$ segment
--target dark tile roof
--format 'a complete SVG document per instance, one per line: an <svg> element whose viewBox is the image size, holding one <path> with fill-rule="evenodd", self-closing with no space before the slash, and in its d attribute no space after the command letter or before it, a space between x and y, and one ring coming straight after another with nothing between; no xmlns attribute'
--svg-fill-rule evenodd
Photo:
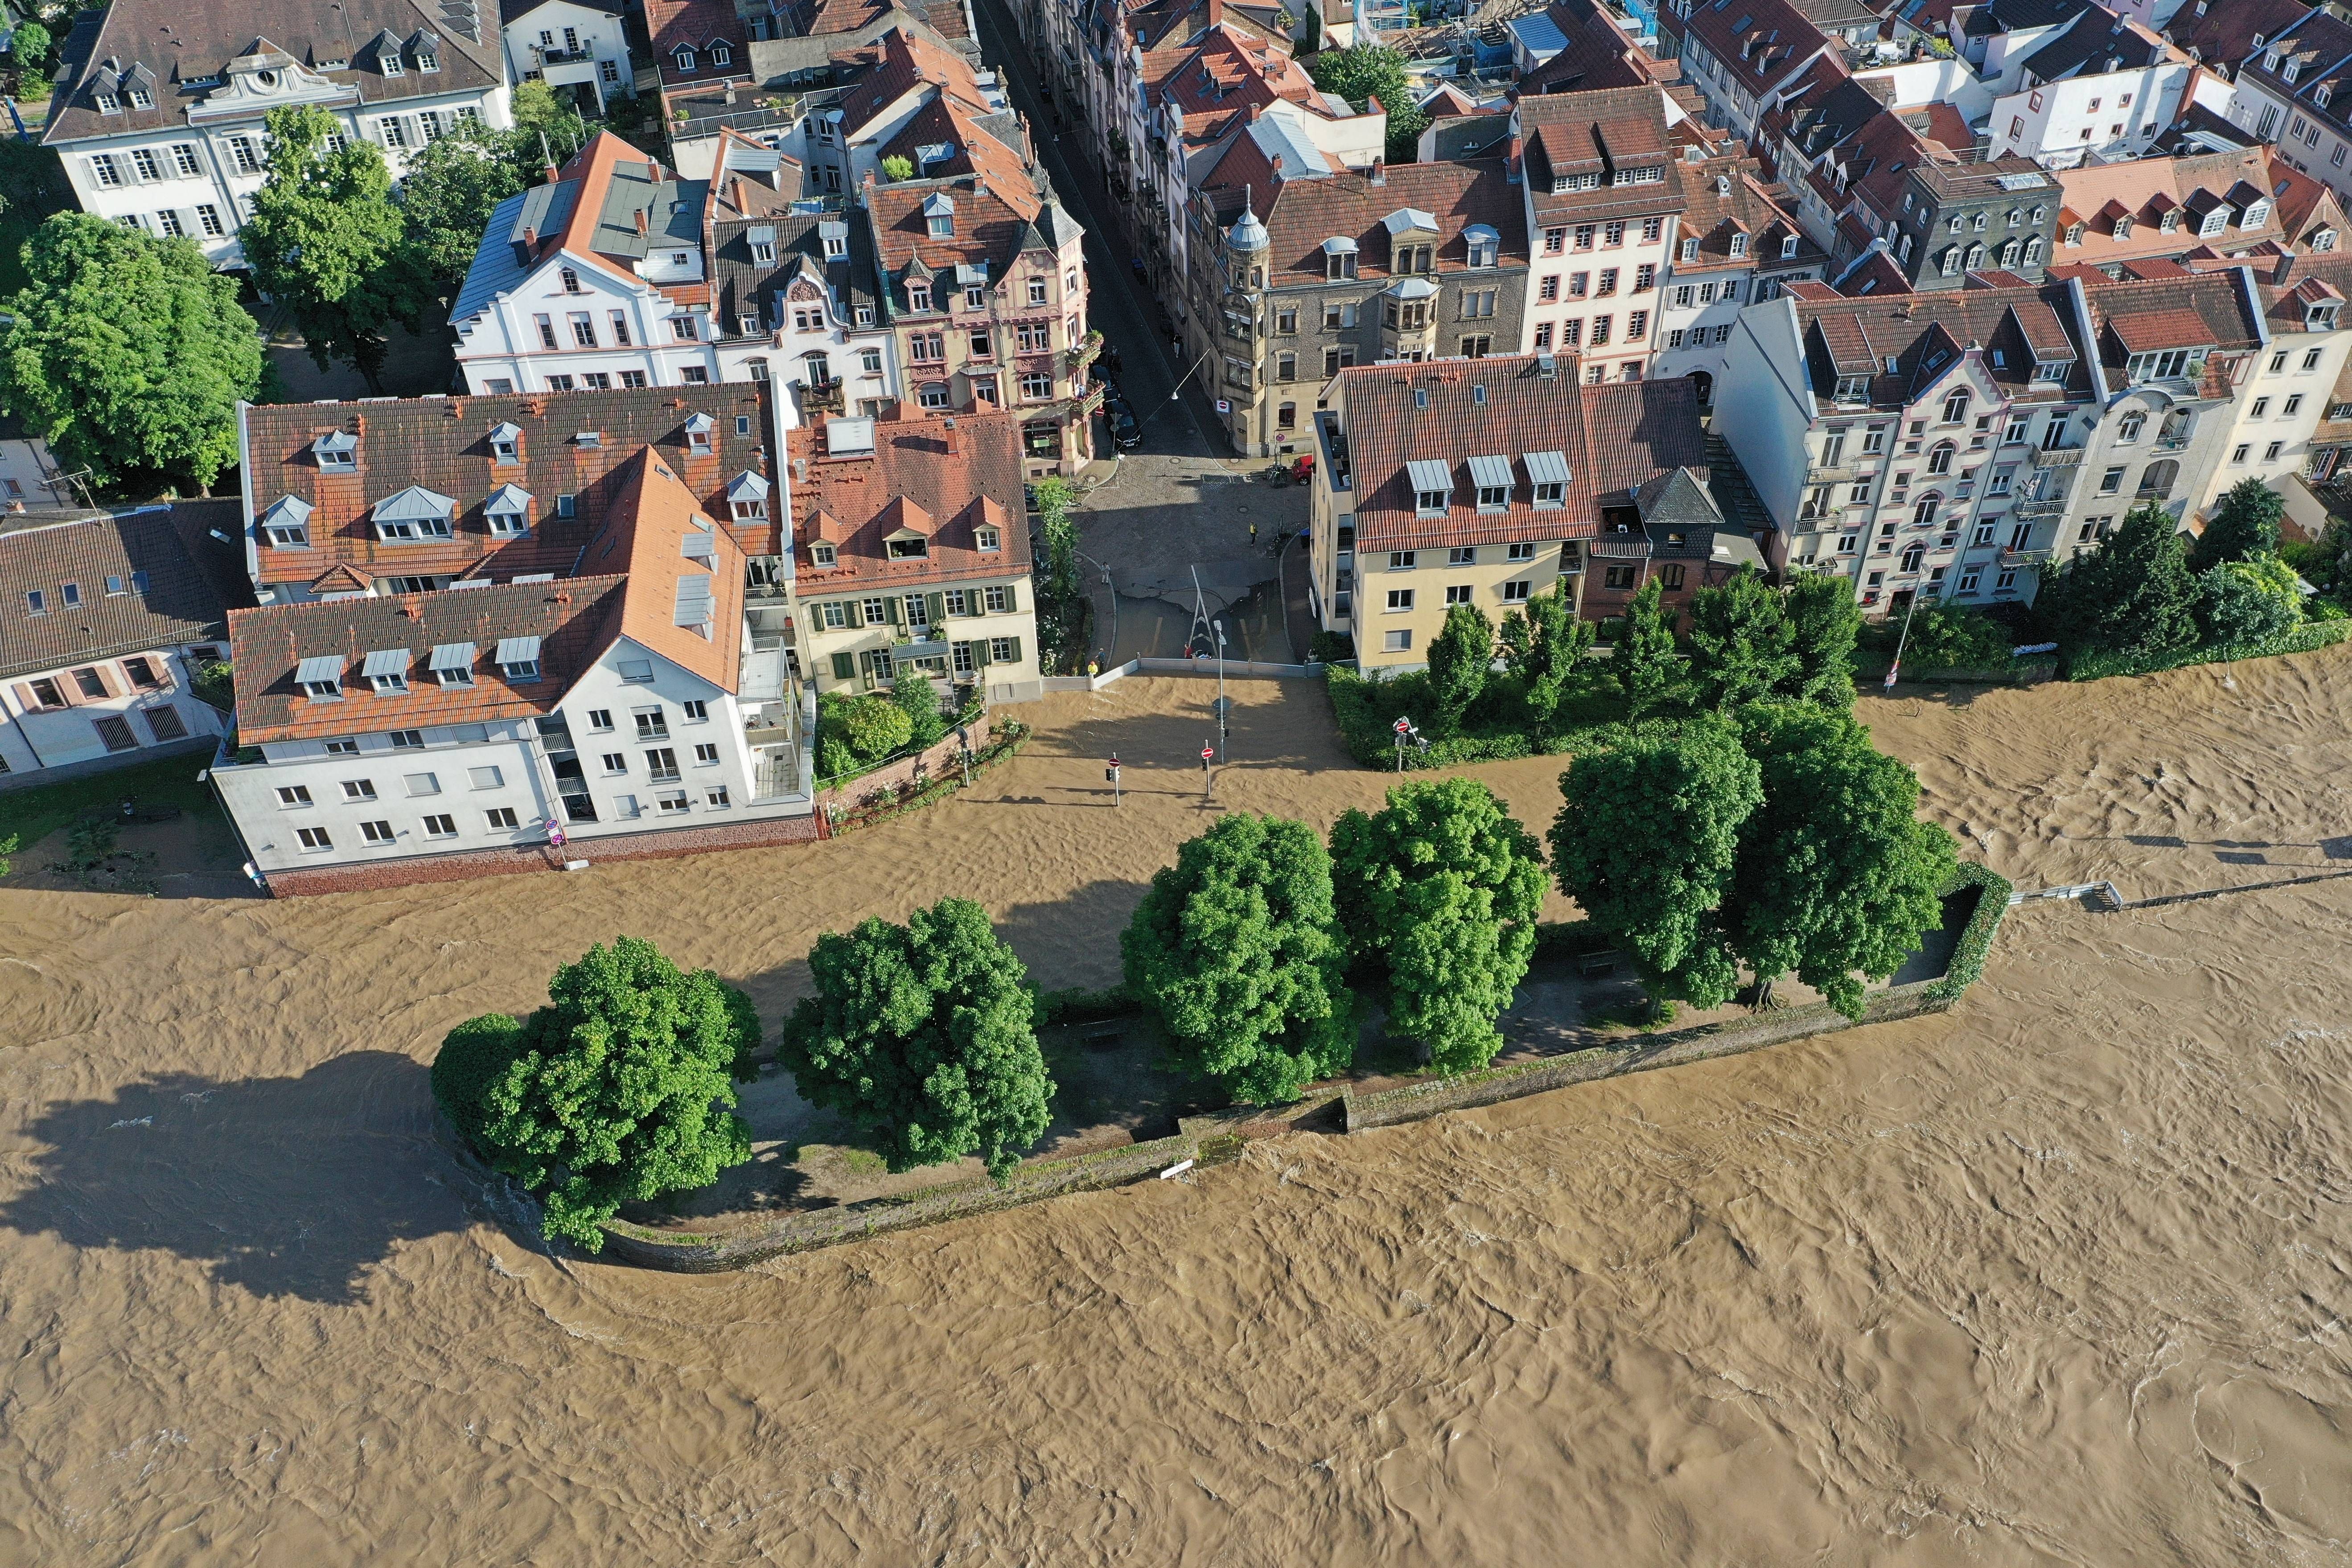
<svg viewBox="0 0 2352 1568"><path fill-rule="evenodd" d="M871 449L835 455L827 451L831 429L803 426L789 434L798 591L804 597L895 585L913 586L1027 572L1031 559L1025 513L1011 507L1024 493L1018 414L1007 412L873 423ZM928 556L921 560L891 560L883 545L888 537L908 528L928 538ZM974 547L974 530L983 523L1000 528L1002 549L983 554ZM809 551L814 541L835 545L838 565L818 568Z"/></svg>
<svg viewBox="0 0 2352 1568"><path fill-rule="evenodd" d="M101 11L83 14L60 51L59 85L42 141L51 145L81 138L184 128L190 109L214 89L182 86L215 78L234 58L275 48L306 71L317 71L322 62L349 59L349 66L320 73L373 107L499 86L505 78L497 37L464 30L457 14L421 0L346 0L332 9L310 0L114 0ZM401 76L390 77L361 52L368 41L386 32L405 44L423 32L437 37L439 70L425 74L410 57ZM136 109L124 95L118 112L100 113L92 94L136 78L152 96L152 108Z"/></svg>
<svg viewBox="0 0 2352 1568"><path fill-rule="evenodd" d="M788 211L758 216L722 219L712 223L714 306L723 336L740 336L739 316L749 312L773 325L772 297L804 277L831 290L843 309L845 324L855 321L857 306L873 306L877 301L875 259L870 229L853 213L795 213ZM842 225L848 252L846 259L828 264L824 257L821 227L827 223ZM756 262L750 233L756 228L772 232L773 262Z"/></svg>
<svg viewBox="0 0 2352 1568"><path fill-rule="evenodd" d="M1593 89L1638 87L1651 81L1673 79L1678 72L1675 65L1652 58L1596 0L1553 0L1544 14L1568 42L1560 51L1519 79L1517 86L1521 99Z"/></svg>
<svg viewBox="0 0 2352 1568"><path fill-rule="evenodd" d="M2207 394L2226 397L2231 373L2218 360L2260 347L2262 326L2242 287L2240 270L2232 268L2177 278L2137 279L2111 282L2082 278L2102 365L2111 371L2122 371L2132 353L2173 348L2210 347L2218 351L2207 367Z"/></svg>
<svg viewBox="0 0 2352 1568"><path fill-rule="evenodd" d="M2127 68L2142 68L2163 61L2168 53L2165 42L2118 15L2092 4L2077 15L2070 26L2045 40L2022 62L2023 68L2043 81L2058 81L2078 74L2102 74Z"/></svg>
<svg viewBox="0 0 2352 1568"><path fill-rule="evenodd" d="M1670 166L1699 129L1692 123L1669 127L1665 89L1657 85L1550 95L1523 99L1518 108L1529 200L1538 224L1654 215L1681 211L1681 188ZM1619 186L1612 183L1619 172L1658 171L1657 183ZM1562 178L1598 176L1598 185L1589 190L1558 190Z"/></svg>
<svg viewBox="0 0 2352 1568"><path fill-rule="evenodd" d="M1760 94L1821 49L1833 47L1821 29L1788 0L1702 0L1684 24L1685 37L1698 37L1721 65L1727 77L1752 94Z"/></svg>
<svg viewBox="0 0 2352 1568"><path fill-rule="evenodd" d="M1954 357L1973 344L1983 349L1983 371L2015 397L2053 401L2056 392L2033 392L2035 363L2064 358L2071 366L2063 386L2073 396L2087 393L2090 379L2069 328L2073 321L2063 284L2048 283L2030 288L1968 288L1916 294L1822 298L1822 291L1806 289L1795 307L1812 391L1826 402L1843 376L1869 375L1871 402L1877 407L1901 407L1916 400L1922 387L1945 372Z"/></svg>
<svg viewBox="0 0 2352 1568"><path fill-rule="evenodd" d="M1390 252L1385 217L1404 209L1428 213L1439 225L1433 258L1438 272L1454 272L1467 267L1463 230L1478 224L1496 230L1502 267L1525 266L1528 254L1522 203L1503 159L1492 159L1438 164L1402 164L1388 167L1381 182L1348 170L1321 178L1284 182L1270 204L1260 194L1255 206L1270 235L1269 283L1277 287L1325 280L1322 243L1338 236L1358 243L1360 277L1386 278ZM1244 192L1229 189L1202 193L1221 227L1230 225L1242 212Z"/></svg>
<svg viewBox="0 0 2352 1568"><path fill-rule="evenodd" d="M248 406L245 412L248 528L259 541L259 514L288 495L312 506L309 549L282 549L257 541L258 581L309 583L340 563L371 575L462 574L478 563L498 575L570 570L614 497L614 473L642 447L651 445L683 478L712 517L730 517L725 487L747 468L774 483L764 448L768 417L760 384L733 383L709 386ZM390 545L375 539L369 509L413 484L451 497L457 503L452 539ZM490 537L483 503L510 481L534 497L531 529L520 539ZM338 429L359 434L354 474L322 474L310 450L317 436ZM508 422L520 427L520 467L491 465L488 436L492 427ZM751 554L775 553L776 524L731 530ZM690 454L685 423L696 413L712 416L712 452ZM555 517L556 496L577 495L577 517ZM593 447L574 439L592 430L601 438Z"/></svg>
<svg viewBox="0 0 2352 1568"><path fill-rule="evenodd" d="M749 74L748 29L730 0L645 0L645 16L655 58L665 88L686 87ZM689 44L698 51L696 71L688 73L678 72L674 59L677 49ZM730 44L732 53L731 64L724 68L713 66L708 49L712 41Z"/></svg>
<svg viewBox="0 0 2352 1568"><path fill-rule="evenodd" d="M406 596L363 597L233 612L230 615L238 739L247 744L528 716L550 712L576 677L609 645L620 624L626 579L617 574ZM379 697L359 672L369 653L403 648L412 655L406 695ZM501 638L541 637L540 680L510 686L492 656ZM306 697L294 681L301 659L337 655L345 661L341 701ZM428 673L434 648L467 642L477 648L471 687L443 687Z"/></svg>
<svg viewBox="0 0 2352 1568"><path fill-rule="evenodd" d="M2347 92L2346 63L2352 60L2352 24L2324 9L2312 9L2250 55L2240 67L2240 80L2254 82L2283 99L2292 101L2298 110L2343 134L2352 123L2345 116L2352 107L2352 92ZM2322 88L2329 91L2329 102L2323 108L2315 96ZM2290 65L2297 70L2295 80L2288 81L2284 73ZM2275 71L2269 63L2275 54L2281 60Z"/></svg>
<svg viewBox="0 0 2352 1568"><path fill-rule="evenodd" d="M1685 260L1679 246L1670 262L1677 275L1713 267L1772 268L1823 265L1830 258L1773 200L1759 176L1757 161L1745 155L1676 162L1672 171L1684 193L1685 204L1678 225L1679 240L1699 239L1698 257ZM1748 236L1744 255L1734 257L1730 242L1735 235ZM1795 257L1783 257L1784 240L1792 235L1799 240Z"/></svg>
<svg viewBox="0 0 2352 1568"><path fill-rule="evenodd" d="M167 507L15 528L0 533L0 678L55 669L85 659L103 658L223 636L226 628L223 602L187 552ZM47 613L31 614L26 591L44 593ZM76 585L81 602L69 606L63 601L66 584ZM131 573L144 573L144 591L133 586ZM109 578L121 579L121 591L109 591Z"/></svg>
<svg viewBox="0 0 2352 1568"><path fill-rule="evenodd" d="M1675 468L1704 465L1706 452L1693 388L1685 378L1586 386L1576 356L1559 356L1547 372L1542 356L1526 355L1475 361L1364 366L1342 371L1339 400L1360 549L1429 549L1590 537L1599 528L1601 507L1630 504L1635 491ZM1479 514L1473 505L1469 461L1482 455L1504 456L1513 462L1512 504L1503 514ZM1454 504L1445 518L1419 518L1408 463L1444 462L1454 476ZM1524 459L1529 453L1562 454L1570 470L1564 507L1538 509Z"/></svg>
<svg viewBox="0 0 2352 1568"><path fill-rule="evenodd" d="M2308 14L2311 8L2301 0L2187 0L2164 30L2179 47L2203 63L2221 68L2226 78L2262 47L2258 40L2268 41Z"/></svg>

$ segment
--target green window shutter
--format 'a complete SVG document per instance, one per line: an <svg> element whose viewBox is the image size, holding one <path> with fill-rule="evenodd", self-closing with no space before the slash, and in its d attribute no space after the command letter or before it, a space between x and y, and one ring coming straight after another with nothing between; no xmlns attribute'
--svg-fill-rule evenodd
<svg viewBox="0 0 2352 1568"><path fill-rule="evenodd" d="M1012 613L1018 613L1020 610L1019 596L1019 585L1017 581L1005 584L1005 591L1006 612Z"/></svg>
<svg viewBox="0 0 2352 1568"><path fill-rule="evenodd" d="M835 679L847 680L854 678L856 672L856 659L852 653L845 652L838 652L831 655L833 673Z"/></svg>
<svg viewBox="0 0 2352 1568"><path fill-rule="evenodd" d="M945 621L945 595L941 592L934 591L926 596L930 624L934 627L940 625Z"/></svg>
<svg viewBox="0 0 2352 1568"><path fill-rule="evenodd" d="M1010 652L1010 663L1019 663L1022 657L1021 641L1017 638L1009 639Z"/></svg>
<svg viewBox="0 0 2352 1568"><path fill-rule="evenodd" d="M976 669L984 670L990 664L990 649L988 640L983 637L974 639L971 643Z"/></svg>
<svg viewBox="0 0 2352 1568"><path fill-rule="evenodd" d="M904 621L904 612L901 600L898 595L893 594L887 598L885 601L890 623L894 626L903 625Z"/></svg>
<svg viewBox="0 0 2352 1568"><path fill-rule="evenodd" d="M862 623L858 604L854 599L842 601L846 627L858 628Z"/></svg>

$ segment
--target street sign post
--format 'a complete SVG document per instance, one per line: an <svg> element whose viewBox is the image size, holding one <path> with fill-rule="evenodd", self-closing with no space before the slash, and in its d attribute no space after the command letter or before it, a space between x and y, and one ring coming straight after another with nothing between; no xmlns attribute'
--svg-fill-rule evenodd
<svg viewBox="0 0 2352 1568"><path fill-rule="evenodd" d="M1106 770L1107 779L1114 785L1114 805L1115 809L1119 805L1121 764L1115 753L1109 758Z"/></svg>
<svg viewBox="0 0 2352 1568"><path fill-rule="evenodd" d="M1212 766L1214 752L1213 744L1204 743L1200 755L1203 769L1204 790L1203 799L1205 803L1211 800L1213 785Z"/></svg>
<svg viewBox="0 0 2352 1568"><path fill-rule="evenodd" d="M1417 728L1407 716L1400 716L1391 727L1396 737L1396 771L1401 774L1405 744L1409 737L1416 739L1422 749L1426 750L1429 742L1420 736Z"/></svg>

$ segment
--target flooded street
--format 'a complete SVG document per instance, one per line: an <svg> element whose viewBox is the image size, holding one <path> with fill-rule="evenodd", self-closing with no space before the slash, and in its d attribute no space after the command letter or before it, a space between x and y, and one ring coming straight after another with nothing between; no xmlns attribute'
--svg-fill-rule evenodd
<svg viewBox="0 0 2352 1568"><path fill-rule="evenodd" d="M747 987L772 1029L802 989L814 936L953 893L981 898L1044 985L1103 985L1117 976L1117 936L1152 872L1208 821L1194 768L1203 683L1142 678L1034 706L1031 747L952 803L824 845L605 868L289 902L0 891L0 1544L5 1563L1743 1563L2320 1564L2352 1552L2352 968L2342 956L2352 879L2261 887L2352 865L2352 653L2338 651L2137 681L1865 701L1879 742L1920 768L1930 811L2021 888L2113 878L2126 900L2248 888L2105 915L2061 903L2018 910L1958 1011L1344 1138L1301 1134L1250 1145L1240 1164L700 1279L550 1256L439 1140L424 1070L446 1029L473 1013L532 1006L555 964L625 931ZM1218 805L1328 821L1390 782L1347 763L1313 683L1243 680ZM1476 768L1539 833L1556 808L1559 758ZM1125 804L1107 807L1099 758L1128 758Z"/></svg>

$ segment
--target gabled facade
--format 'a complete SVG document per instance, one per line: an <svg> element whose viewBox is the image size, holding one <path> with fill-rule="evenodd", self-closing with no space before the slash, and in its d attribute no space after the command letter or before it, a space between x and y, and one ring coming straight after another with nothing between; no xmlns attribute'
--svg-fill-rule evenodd
<svg viewBox="0 0 2352 1568"><path fill-rule="evenodd" d="M60 779L149 758L160 747L197 748L226 727L221 714L194 695L194 680L205 665L226 655L225 608L183 546L167 506L38 522L19 517L0 524L0 789Z"/></svg>
<svg viewBox="0 0 2352 1568"><path fill-rule="evenodd" d="M1087 372L1101 340L1090 331L1081 230L1034 171L1009 183L973 173L865 185L861 197L880 272L877 304L892 340L910 410L935 414L1005 409L1019 415L1024 478L1074 471L1091 456L1090 419L1103 394Z"/></svg>
<svg viewBox="0 0 2352 1568"><path fill-rule="evenodd" d="M2352 172L2347 168L2347 153L2352 153L2352 100L2342 97L2352 81L2352 24L2324 9L2312 9L2271 37L2240 66L2229 113L2232 121L2251 131L2257 140L2278 142L2281 155L2291 167L2327 185L2341 198L2352 195Z"/></svg>
<svg viewBox="0 0 2352 1568"><path fill-rule="evenodd" d="M449 314L459 339L456 358L470 392L486 395L615 388L701 385L720 379L705 251L704 218L710 182L682 179L610 132L599 132L551 180L499 204Z"/></svg>
<svg viewBox="0 0 2352 1568"><path fill-rule="evenodd" d="M1454 603L1474 604L1494 620L1561 583L1586 619L1612 613L1654 575L1676 601L1760 557L1754 542L1724 528L1705 486L1706 442L1688 381L1592 383L1580 374L1574 356L1512 355L1472 362L1379 365L1344 370L1334 378L1313 425L1317 455L1310 504L1309 608L1322 629L1351 634L1362 667L1418 667Z"/></svg>
<svg viewBox="0 0 2352 1568"><path fill-rule="evenodd" d="M1503 159L1411 165L1281 182L1266 197L1263 216L1253 206L1259 194L1247 189L1206 191L1192 198L1188 358L1213 378L1235 451L1256 456L1306 450L1313 436L1307 420L1322 383L1349 365L1447 358L1475 360L1510 351L1521 338L1528 263L1518 195Z"/></svg>
<svg viewBox="0 0 2352 1568"><path fill-rule="evenodd" d="M1042 692L1026 517L1006 503L1019 495L1025 463L1017 415L984 411L941 418L886 421L835 416L778 435L790 457L792 607L801 668L817 689L847 693L879 689L910 670L949 684L981 688L994 701L1024 700Z"/></svg>
<svg viewBox="0 0 2352 1568"><path fill-rule="evenodd" d="M2276 148L2260 147L2093 165L2056 172L2062 204L2054 257L2063 264L2089 264L2116 277L2127 264L2153 259L2233 259L2273 248L2328 252L2336 249L2345 223L2341 204L2326 188L2287 168Z"/></svg>
<svg viewBox="0 0 2352 1568"><path fill-rule="evenodd" d="M600 848L645 854L815 837L803 713L778 651L755 649L744 612L746 562L741 548L652 448L639 448L615 475L614 504L577 559L583 572L449 592L341 599L233 612L239 749L216 759L212 777L265 883L278 894L556 867Z"/></svg>
<svg viewBox="0 0 2352 1568"><path fill-rule="evenodd" d="M485 37L478 11L471 5L447 10L414 0L351 0L329 12L301 0L241 0L237 5L174 5L163 0L115 0L103 9L83 12L61 47L56 89L42 142L56 151L82 209L155 235L187 237L219 268L245 266L236 235L264 178L265 115L273 109L310 105L332 113L347 137L378 144L396 179L411 152L470 120L500 129L511 124L507 75L497 37Z"/></svg>
<svg viewBox="0 0 2352 1568"><path fill-rule="evenodd" d="M1793 282L1820 280L1829 257L1774 201L1751 157L1703 155L1695 161L1686 156L1672 166L1685 196L1660 290L1661 306L1648 374L1657 377L1692 376L1702 404L1708 401L1739 313L1748 304L1773 298Z"/></svg>
<svg viewBox="0 0 2352 1568"><path fill-rule="evenodd" d="M502 9L502 44L510 82L542 81L585 113L602 118L607 101L614 97L635 98L636 89L624 20L626 9L620 0L505 0Z"/></svg>
<svg viewBox="0 0 2352 1568"><path fill-rule="evenodd" d="M2049 169L2071 168L2093 158L2108 164L2144 155L2209 79L2188 56L2138 23L2096 4L2087 5L2018 59L2009 89L1994 100L1989 125L1995 156L2028 156ZM2225 110L2231 95L2225 84L2211 83L2210 107Z"/></svg>

